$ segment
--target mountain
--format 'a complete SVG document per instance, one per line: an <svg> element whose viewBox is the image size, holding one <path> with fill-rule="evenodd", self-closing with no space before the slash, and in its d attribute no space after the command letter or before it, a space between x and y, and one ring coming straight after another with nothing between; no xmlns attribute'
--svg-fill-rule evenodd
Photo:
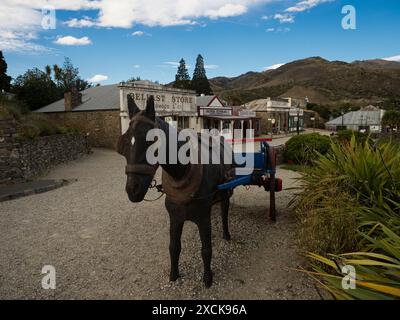
<svg viewBox="0 0 400 320"><path fill-rule="evenodd" d="M319 57L313 57L295 61L286 64L277 69L260 72L249 72L234 78L220 77L209 79L214 92L232 104L242 104L257 99L272 97L291 97L301 99L308 97L309 101L313 103L325 105L331 108L346 104L357 106L363 106L367 104L377 104L400 99L400 63L391 61L377 60L356 61L351 63L339 61L329 61Z"/></svg>

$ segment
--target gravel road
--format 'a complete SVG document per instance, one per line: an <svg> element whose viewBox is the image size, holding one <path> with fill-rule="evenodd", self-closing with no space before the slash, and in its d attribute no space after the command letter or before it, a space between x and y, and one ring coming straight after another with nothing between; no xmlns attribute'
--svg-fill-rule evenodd
<svg viewBox="0 0 400 320"><path fill-rule="evenodd" d="M175 283L169 283L169 255L168 251L169 233L169 223L164 204L164 198L154 202L130 203L125 193L124 159L111 150L95 149L93 154L82 159L59 166L46 175L45 179L78 179L77 181L62 188L45 193L0 203L0 299L193 299L320 299L313 283L308 277L292 269L304 263L299 255L294 241L295 221L286 205L292 194L288 190L277 194L278 221L274 224L267 219L268 193L254 186L248 190L243 187L237 188L231 201L230 222L232 242L222 240L222 230L218 205L213 209L213 257L214 285L209 289L203 288L202 275L202 266L199 235L194 224L187 222L184 227L180 264L181 278ZM41 270L44 265L53 265L56 269L56 290L44 290L41 286L42 275ZM296 173L278 169L278 176L284 178L284 188L293 186ZM153 190L146 197L152 199L158 196Z"/></svg>

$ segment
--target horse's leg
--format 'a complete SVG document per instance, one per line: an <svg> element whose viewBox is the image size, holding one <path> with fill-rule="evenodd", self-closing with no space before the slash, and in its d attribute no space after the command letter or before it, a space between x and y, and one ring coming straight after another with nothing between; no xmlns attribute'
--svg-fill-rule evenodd
<svg viewBox="0 0 400 320"><path fill-rule="evenodd" d="M209 208L207 213L201 216L197 222L196 222L198 226L201 240L202 244L202 250L201 250L204 268L204 273L203 280L206 287L209 288L212 284L213 277L211 269L212 248L211 233L211 208Z"/></svg>
<svg viewBox="0 0 400 320"><path fill-rule="evenodd" d="M170 213L170 243L169 247L171 263L170 277L170 281L176 281L179 277L179 257L181 250L181 236L184 222L176 216L176 213Z"/></svg>
<svg viewBox="0 0 400 320"><path fill-rule="evenodd" d="M231 237L229 231L228 219L229 211L229 207L230 203L229 198L230 200L229 192L225 191L221 193L221 212L223 231L223 239L227 240L227 241L231 240Z"/></svg>

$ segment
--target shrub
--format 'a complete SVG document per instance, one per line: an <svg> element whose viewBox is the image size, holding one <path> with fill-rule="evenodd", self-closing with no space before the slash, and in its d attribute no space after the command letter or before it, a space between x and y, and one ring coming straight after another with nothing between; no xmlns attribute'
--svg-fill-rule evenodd
<svg viewBox="0 0 400 320"><path fill-rule="evenodd" d="M400 267L400 169L399 144L383 143L374 146L369 143L358 143L353 135L349 143L340 144L332 143L332 151L315 161L315 166L302 175L303 191L293 199L296 214L299 219L299 240L305 251L310 251L314 276L335 298L346 299L391 298L400 296L400 279L397 274ZM341 265L351 264L357 268L357 290L344 291L341 287Z"/></svg>
<svg viewBox="0 0 400 320"><path fill-rule="evenodd" d="M400 264L400 239L399 232L400 220L397 220L397 224L393 224L388 227L380 223L373 225L371 231L360 233L365 241L365 248L361 251L338 255L328 255L328 258L314 254L307 255L313 260L313 272L310 272L317 280L335 299L346 300L354 299L371 300L391 300L400 298L400 280L399 276ZM343 278L342 267L347 265L352 265L355 269L355 288L351 290L347 290L343 288L342 283ZM375 236L370 236L372 232Z"/></svg>
<svg viewBox="0 0 400 320"><path fill-rule="evenodd" d="M5 98L0 95L0 114L4 116L9 116L13 118L18 121L26 114L30 112L26 104L20 101L13 99L9 99Z"/></svg>
<svg viewBox="0 0 400 320"><path fill-rule="evenodd" d="M400 151L398 145L384 144L375 147L366 143L362 144L357 143L353 137L350 144L332 144L330 152L316 160L313 168L302 174L302 192L298 194L292 202L296 204L295 209L300 221L300 239L306 250L323 254L330 253L340 253L344 251L357 249L356 232L356 225L352 222L357 221L357 226L366 221L387 222L387 216L383 213L388 207L392 208L393 201L400 202L399 184L400 180L400 159L398 155ZM375 208L374 216L366 215L367 210L362 207ZM345 231L336 227L343 223ZM400 215L400 208L394 209ZM376 216L377 212L381 212L381 216ZM385 210L379 211L378 207ZM349 237L344 236L348 233Z"/></svg>
<svg viewBox="0 0 400 320"><path fill-rule="evenodd" d="M31 124L25 124L21 126L21 134L17 139L17 141L22 141L27 139L30 140L34 139L40 136L40 130L35 126Z"/></svg>
<svg viewBox="0 0 400 320"><path fill-rule="evenodd" d="M338 140L343 143L344 142L349 143L354 135L356 142L361 143L363 143L368 140L368 136L367 134L356 131L350 130L339 130L337 134Z"/></svg>
<svg viewBox="0 0 400 320"><path fill-rule="evenodd" d="M320 154L325 155L330 149L331 141L329 137L321 135L317 133L313 133L311 134L298 135L293 137L286 143L285 154L285 158L289 161L293 162L297 164L306 165L310 165L318 158Z"/></svg>

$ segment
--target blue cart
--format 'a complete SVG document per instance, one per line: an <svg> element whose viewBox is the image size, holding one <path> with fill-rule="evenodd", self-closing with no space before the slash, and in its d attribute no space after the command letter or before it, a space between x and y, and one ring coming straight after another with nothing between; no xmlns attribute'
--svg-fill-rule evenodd
<svg viewBox="0 0 400 320"><path fill-rule="evenodd" d="M235 177L231 180L218 186L218 190L232 190L238 186L255 186L264 187L265 191L270 191L270 201L269 216L272 221L276 221L275 192L279 192L282 191L282 180L276 177L276 154L275 149L268 144L266 140L259 139L260 143L260 151L254 153L254 170L249 175L248 170L244 170L239 165L236 169ZM234 153L235 157L238 155Z"/></svg>

